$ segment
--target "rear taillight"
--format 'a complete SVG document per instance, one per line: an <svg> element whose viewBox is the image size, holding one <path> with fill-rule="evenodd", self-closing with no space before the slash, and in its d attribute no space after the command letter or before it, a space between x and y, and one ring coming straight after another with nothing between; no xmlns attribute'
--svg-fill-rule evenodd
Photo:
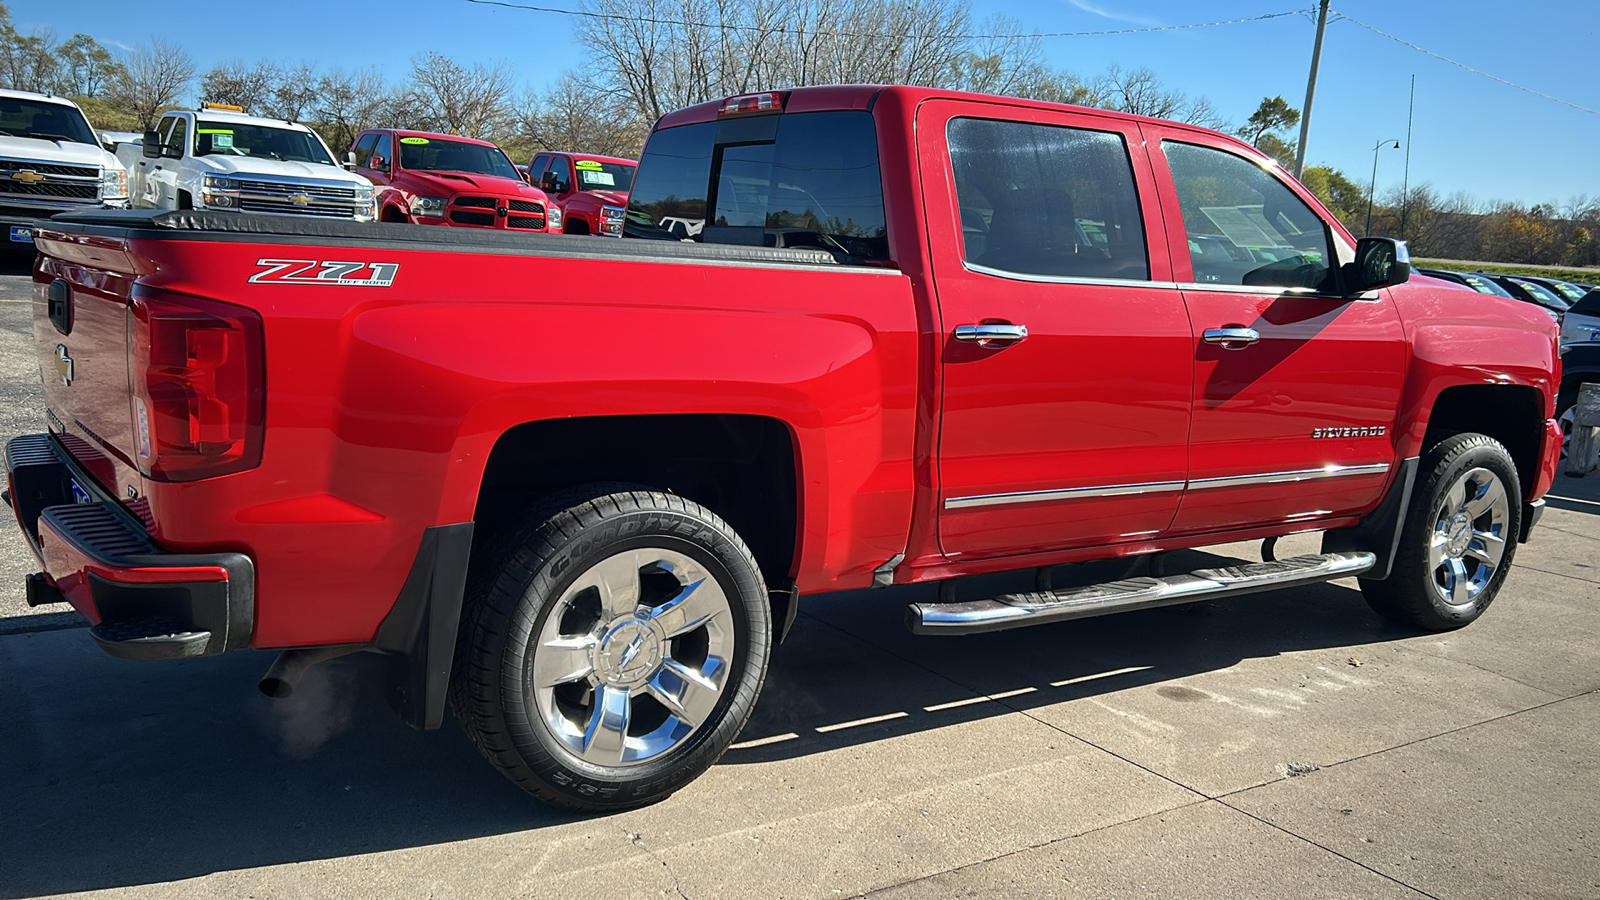
<svg viewBox="0 0 1600 900"><path fill-rule="evenodd" d="M265 408L263 328L259 314L246 308L143 287L134 293L129 353L137 463L146 476L158 481L190 481L243 471L258 466L262 453Z"/></svg>

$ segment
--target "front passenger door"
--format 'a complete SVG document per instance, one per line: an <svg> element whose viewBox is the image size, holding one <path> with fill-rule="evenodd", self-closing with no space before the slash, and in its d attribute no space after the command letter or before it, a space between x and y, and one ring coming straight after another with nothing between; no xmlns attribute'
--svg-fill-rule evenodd
<svg viewBox="0 0 1600 900"><path fill-rule="evenodd" d="M1339 264L1353 258L1353 245L1277 169L1194 132L1148 125L1157 180L1166 196L1168 239L1174 250L1172 262L1192 320L1194 381L1189 483L1172 531L1176 534L1215 532L1244 527L1305 523L1365 512L1377 503L1390 479L1394 455L1394 428L1406 358L1403 326L1385 290L1347 298L1341 288Z"/></svg>

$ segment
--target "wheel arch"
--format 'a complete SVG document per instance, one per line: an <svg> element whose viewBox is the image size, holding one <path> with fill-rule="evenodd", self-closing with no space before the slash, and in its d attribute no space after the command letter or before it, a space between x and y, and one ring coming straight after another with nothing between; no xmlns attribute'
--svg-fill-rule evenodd
<svg viewBox="0 0 1600 900"><path fill-rule="evenodd" d="M1512 384L1457 384L1443 389L1435 396L1428 418L1421 449L1423 453L1451 435L1470 432L1483 434L1503 444L1512 457L1524 494L1531 490L1537 481L1542 457L1546 400L1544 393L1532 386Z"/></svg>

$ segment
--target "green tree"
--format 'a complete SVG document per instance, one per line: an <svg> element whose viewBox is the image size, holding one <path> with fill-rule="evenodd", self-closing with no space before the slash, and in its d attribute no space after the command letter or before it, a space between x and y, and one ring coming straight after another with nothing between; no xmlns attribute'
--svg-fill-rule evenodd
<svg viewBox="0 0 1600 900"><path fill-rule="evenodd" d="M103 97L119 79L122 67L109 50L87 34L77 33L60 45L56 51L59 62L58 89L69 96L95 98Z"/></svg>
<svg viewBox="0 0 1600 900"><path fill-rule="evenodd" d="M1295 127L1300 122L1301 114L1299 110L1289 105L1281 95L1263 99L1257 109L1237 132L1240 137L1259 147L1262 137Z"/></svg>
<svg viewBox="0 0 1600 900"><path fill-rule="evenodd" d="M1356 226L1363 224L1366 208L1366 196L1364 190L1338 170L1328 166L1308 166L1303 173L1300 181L1309 190L1352 231L1360 231Z"/></svg>

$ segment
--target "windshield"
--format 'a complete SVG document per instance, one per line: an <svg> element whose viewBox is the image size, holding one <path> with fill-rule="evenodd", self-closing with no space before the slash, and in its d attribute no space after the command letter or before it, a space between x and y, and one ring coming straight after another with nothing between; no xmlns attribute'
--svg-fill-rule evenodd
<svg viewBox="0 0 1600 900"><path fill-rule="evenodd" d="M403 169L444 171L487 175L520 180L520 176L511 162L498 147L438 138L400 137L400 162Z"/></svg>
<svg viewBox="0 0 1600 900"><path fill-rule="evenodd" d="M1586 292L1578 286L1567 282L1558 281L1554 281L1549 285L1566 300L1570 303L1574 303L1583 297Z"/></svg>
<svg viewBox="0 0 1600 900"><path fill-rule="evenodd" d="M624 192L629 191L635 170L634 165L579 159L575 161L576 176L579 190L614 190Z"/></svg>
<svg viewBox="0 0 1600 900"><path fill-rule="evenodd" d="M1489 280L1480 276L1471 275L1460 276L1469 287L1480 293L1510 298L1511 294L1500 286Z"/></svg>
<svg viewBox="0 0 1600 900"><path fill-rule="evenodd" d="M1522 281L1516 283L1530 294L1536 302L1543 306L1559 311L1565 311L1569 305L1566 301L1547 289L1535 283Z"/></svg>
<svg viewBox="0 0 1600 900"><path fill-rule="evenodd" d="M335 165L320 141L310 132L244 123L200 120L197 125L193 155L247 156L266 159Z"/></svg>
<svg viewBox="0 0 1600 900"><path fill-rule="evenodd" d="M99 145L82 111L63 104L20 98L0 97L0 134L17 137L28 137Z"/></svg>

